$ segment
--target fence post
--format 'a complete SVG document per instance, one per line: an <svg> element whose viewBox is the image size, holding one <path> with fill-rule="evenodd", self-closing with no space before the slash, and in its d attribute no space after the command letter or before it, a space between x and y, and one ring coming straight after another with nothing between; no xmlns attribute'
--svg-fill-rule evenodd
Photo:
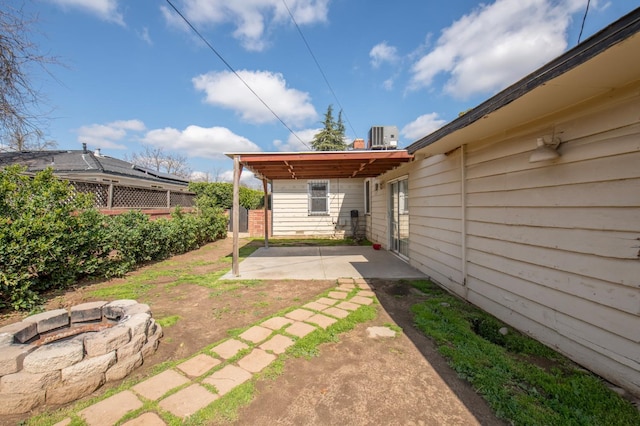
<svg viewBox="0 0 640 426"><path fill-rule="evenodd" d="M113 183L110 183L109 185L108 192L107 203L107 207L108 209L112 209L113 205L113 199L114 187Z"/></svg>

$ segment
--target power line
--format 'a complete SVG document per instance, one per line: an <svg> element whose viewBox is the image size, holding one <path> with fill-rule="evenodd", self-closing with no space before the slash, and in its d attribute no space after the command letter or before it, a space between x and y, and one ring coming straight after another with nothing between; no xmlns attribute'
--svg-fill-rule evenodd
<svg viewBox="0 0 640 426"><path fill-rule="evenodd" d="M277 119L280 121L283 126L305 146L310 150L311 149L280 117L254 90L223 57L209 42L194 26L177 8L170 0L165 0L171 7L185 22L192 30L225 65L252 93L273 115Z"/></svg>
<svg viewBox="0 0 640 426"><path fill-rule="evenodd" d="M579 44L582 36L585 24L585 23L589 9L590 4L590 0L587 0L587 4L584 15L582 21L581 27L578 39L577 44Z"/></svg>
<svg viewBox="0 0 640 426"><path fill-rule="evenodd" d="M282 1L290 16L292 21L296 25L297 30L305 44L308 50L320 72L325 82L328 87L341 110L344 112L345 119L349 125L353 133L355 138L357 138L357 133L353 127L346 113L333 89L330 84L324 72L305 37L295 19L292 13L285 0Z"/></svg>

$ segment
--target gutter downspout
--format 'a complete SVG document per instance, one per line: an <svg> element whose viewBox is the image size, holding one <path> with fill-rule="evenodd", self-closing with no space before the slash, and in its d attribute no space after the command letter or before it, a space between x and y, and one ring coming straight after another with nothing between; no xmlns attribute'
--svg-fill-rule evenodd
<svg viewBox="0 0 640 426"><path fill-rule="evenodd" d="M467 190L466 161L466 145L462 145L461 148L461 221L461 271L462 275L463 297L468 300L467 269Z"/></svg>

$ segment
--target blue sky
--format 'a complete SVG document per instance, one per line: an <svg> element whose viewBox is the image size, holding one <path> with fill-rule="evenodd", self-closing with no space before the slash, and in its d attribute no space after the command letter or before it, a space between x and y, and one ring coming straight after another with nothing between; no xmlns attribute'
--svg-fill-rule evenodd
<svg viewBox="0 0 640 426"><path fill-rule="evenodd" d="M34 85L45 95L52 120L46 135L64 149L80 149L82 143L118 159L141 151L141 143L186 156L195 178L204 173L230 179L232 163L223 152L309 150L298 139L310 143L329 104L345 113L348 139L365 138L372 125L397 125L402 148L458 117L458 113L473 107L577 44L587 0L406 1L348 0L171 0L222 56L298 136L293 136L194 34L164 0L27 0L26 9L40 15L33 39L48 55L55 56L66 66L50 67L51 76L34 74ZM640 0L592 0L582 36L583 40L640 5ZM331 92L286 9L287 4L338 99ZM23 0L9 0L9 4L20 5Z"/></svg>

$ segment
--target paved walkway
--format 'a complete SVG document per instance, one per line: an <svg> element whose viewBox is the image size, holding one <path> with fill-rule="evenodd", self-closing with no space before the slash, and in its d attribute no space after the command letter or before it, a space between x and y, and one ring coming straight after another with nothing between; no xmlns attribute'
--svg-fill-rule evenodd
<svg viewBox="0 0 640 426"><path fill-rule="evenodd" d="M111 426L126 416L130 419L122 425L131 426L144 426L167 425L160 413L166 412L182 420L201 410L266 368L299 339L320 328L325 329L340 319L345 318L361 306L373 304L375 295L364 279L338 279L338 286L325 297L321 297L280 317L272 317L246 330L237 337L220 342L216 346L156 375L136 384L129 389L120 392L75 413L90 426ZM73 420L68 417L59 422L56 426L69 425Z"/></svg>
<svg viewBox="0 0 640 426"><path fill-rule="evenodd" d="M342 277L392 279L410 278L425 279L425 275L393 254L385 250L375 250L370 246L333 246L329 247L282 247L260 248L239 264L240 276L235 278L230 271L221 279L295 279L299 280L322 279L338 279Z"/></svg>

